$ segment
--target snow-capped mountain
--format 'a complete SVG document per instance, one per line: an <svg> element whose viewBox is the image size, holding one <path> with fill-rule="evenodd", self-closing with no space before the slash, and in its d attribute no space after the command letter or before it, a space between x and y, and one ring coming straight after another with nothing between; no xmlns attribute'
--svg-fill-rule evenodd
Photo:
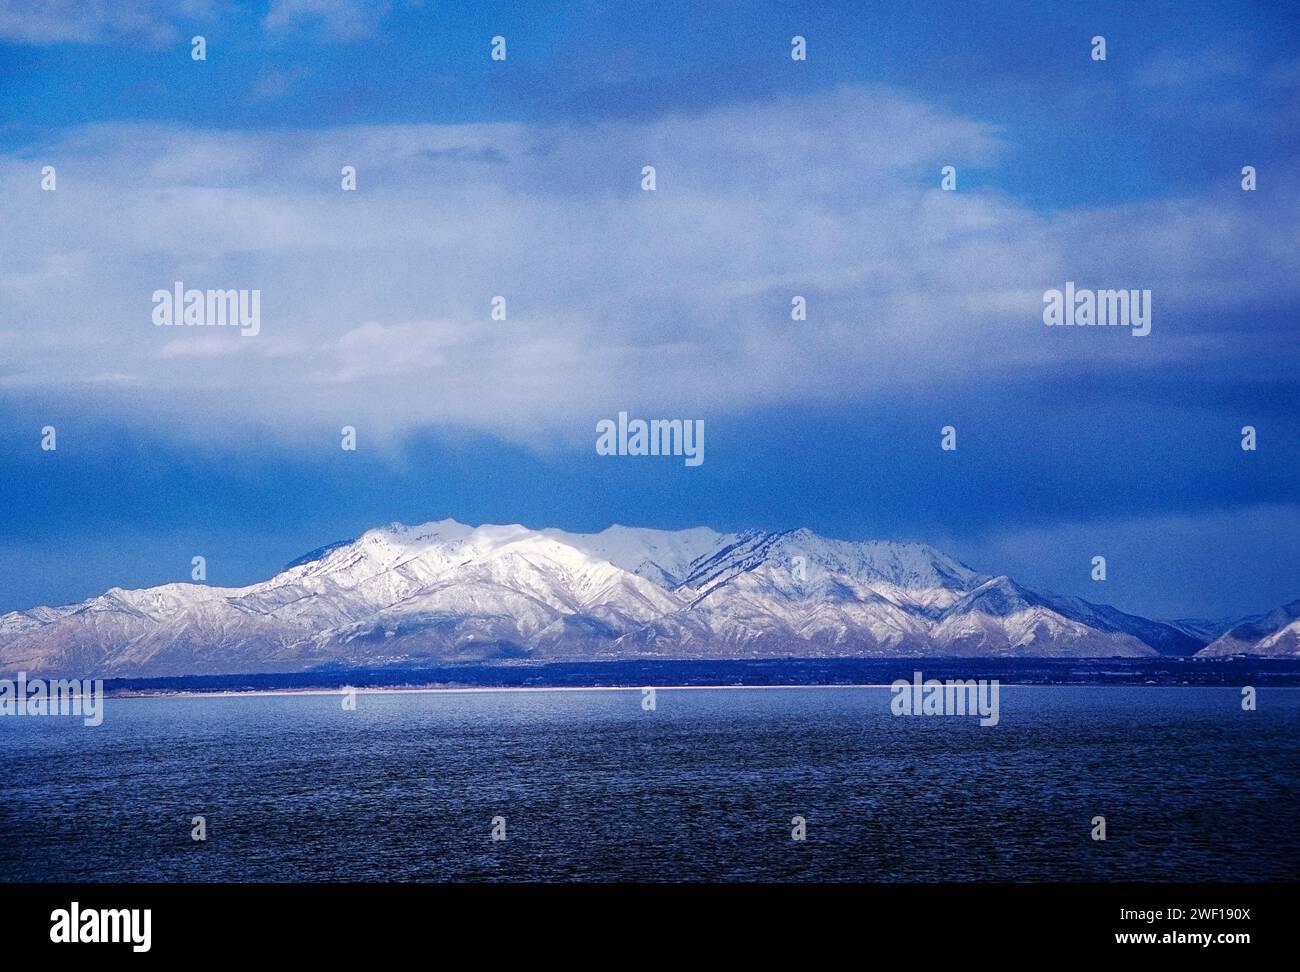
<svg viewBox="0 0 1300 972"><path fill-rule="evenodd" d="M1233 618L1221 619L1185 618L1170 620L1164 623L1208 645L1235 625L1239 624L1248 619Z"/></svg>
<svg viewBox="0 0 1300 972"><path fill-rule="evenodd" d="M327 664L587 659L969 655L1088 657L1192 654L1205 644L1186 631L1081 600L1030 591L1004 576L985 576L925 544L829 540L806 530L722 534L703 528L672 532L614 526L594 535L493 525L474 527L448 520L416 526L390 525L304 555L269 580L238 589L179 583L132 591L117 588L79 604L0 615L0 672L93 675L195 674L297 671Z"/></svg>
<svg viewBox="0 0 1300 972"><path fill-rule="evenodd" d="M1300 656L1300 598L1282 606L1265 615L1248 618L1228 630L1206 647L1201 654L1208 656L1221 656L1237 654L1245 654L1275 656Z"/></svg>

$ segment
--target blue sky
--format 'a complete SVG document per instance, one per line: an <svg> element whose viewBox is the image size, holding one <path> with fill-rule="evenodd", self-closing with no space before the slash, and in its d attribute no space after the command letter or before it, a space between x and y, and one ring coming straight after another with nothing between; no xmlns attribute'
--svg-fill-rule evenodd
<svg viewBox="0 0 1300 972"><path fill-rule="evenodd" d="M213 584L260 580L303 551L391 520L456 519L597 530L609 524L816 529L831 536L929 540L983 570L1155 616L1225 616L1263 610L1300 595L1299 216L1300 16L1282 4L924 4L884 10L853 4L146 3L0 3L0 469L0 611L188 577L190 557L205 555ZM149 295L181 278L194 287L260 288L264 318L259 336L154 328ZM1084 286L1152 289L1152 335L1043 328L1041 294L1072 279ZM706 420L706 463L595 456L595 422L619 412ZM358 192L339 191L340 165L358 166ZM943 164L958 167L958 192L937 190ZM789 60L790 35L808 37L808 62ZM958 452L939 452L939 428L957 426ZM809 320L789 320L791 294L809 298ZM642 164L657 165L657 192L638 189ZM343 424L358 427L359 451L338 449ZM1259 168L1259 191L1240 191L1243 164ZM1087 578L1096 553L1110 562L1104 585ZM1259 428L1259 451L1242 452L1239 429ZM38 190L44 164L57 166L58 191ZM494 294L508 296L508 321L489 320ZM59 429L56 453L37 448L45 424ZM191 35L207 38L207 62L189 59ZM1087 57L1093 35L1107 37L1106 63ZM505 63L487 57L494 34L508 38Z"/></svg>

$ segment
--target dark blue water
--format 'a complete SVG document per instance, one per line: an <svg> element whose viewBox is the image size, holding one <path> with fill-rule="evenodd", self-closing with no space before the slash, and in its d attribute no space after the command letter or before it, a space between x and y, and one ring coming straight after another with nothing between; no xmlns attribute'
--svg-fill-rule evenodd
<svg viewBox="0 0 1300 972"><path fill-rule="evenodd" d="M659 690L655 712L644 712L638 691L362 694L355 712L344 711L337 696L108 699L104 725L87 729L74 719L0 717L0 871L6 880L70 881L507 880L1271 880L1300 878L1300 689L1260 689L1258 712L1243 712L1236 688L1002 686L1000 725L982 729L973 718L893 718L887 688ZM809 822L806 842L790 840L791 818L798 813ZM190 819L207 817L208 841L192 842ZM1108 841L1090 839L1092 817L1107 819ZM506 817L506 841L490 840L491 818Z"/></svg>

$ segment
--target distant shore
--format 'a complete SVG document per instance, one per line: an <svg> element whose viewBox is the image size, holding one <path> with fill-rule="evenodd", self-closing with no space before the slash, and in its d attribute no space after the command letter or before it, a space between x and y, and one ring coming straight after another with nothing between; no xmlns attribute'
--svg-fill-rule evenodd
<svg viewBox="0 0 1300 972"><path fill-rule="evenodd" d="M105 692L113 697L202 695L215 696L337 694L348 687L361 692L441 692L456 693L531 690L633 690L648 686L667 689L810 687L887 687L897 679L911 679L918 670L928 678L996 678L1006 685L1164 685L1285 686L1300 687L1300 659L1243 657L1206 659L1164 657L1135 659L945 658L770 659L706 660L641 659L620 661L471 663L455 665L416 665L375 668L333 668L294 673L224 674L105 678Z"/></svg>

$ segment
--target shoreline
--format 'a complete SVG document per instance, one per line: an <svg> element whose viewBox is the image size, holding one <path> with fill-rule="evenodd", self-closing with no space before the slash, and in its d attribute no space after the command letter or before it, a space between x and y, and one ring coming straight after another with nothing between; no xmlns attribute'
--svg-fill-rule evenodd
<svg viewBox="0 0 1300 972"><path fill-rule="evenodd" d="M1032 659L936 657L885 659L761 659L693 660L650 659L588 662L552 662L528 664L459 664L382 668L364 667L287 672L136 676L99 676L105 698L342 695L347 689L366 694L476 694L497 692L637 691L650 687L672 691L790 688L813 689L887 689L900 680L995 680L1003 686L1184 687L1300 687L1300 658L1150 659Z"/></svg>
<svg viewBox="0 0 1300 972"><path fill-rule="evenodd" d="M652 687L656 692L681 691L823 690L834 689L856 690L873 689L890 690L894 683L809 683L781 685L751 685L719 684L619 686L499 686L349 687L336 689L304 688L229 690L177 690L105 692L105 699L176 698L223 698L329 696L336 697L345 695L350 687L358 695L440 694L455 695L517 693L640 692ZM1000 688L1190 689L1214 689L1235 690L1238 686L1226 684L1150 683L1054 683L1012 682L990 679L997 682ZM1300 690L1298 684L1261 686L1270 690Z"/></svg>

